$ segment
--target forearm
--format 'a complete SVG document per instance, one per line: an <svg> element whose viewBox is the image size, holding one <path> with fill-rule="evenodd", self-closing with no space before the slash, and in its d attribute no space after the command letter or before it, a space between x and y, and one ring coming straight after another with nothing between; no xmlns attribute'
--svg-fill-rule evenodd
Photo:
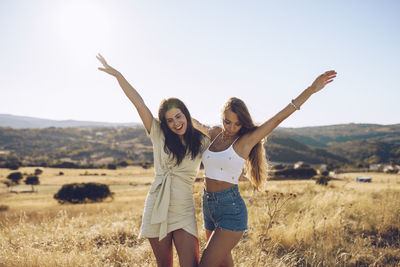
<svg viewBox="0 0 400 267"><path fill-rule="evenodd" d="M309 98L313 93L311 86L306 89L298 96L294 99L293 100L293 104L299 109ZM294 106L290 104L288 105L292 106L294 109Z"/></svg>
<svg viewBox="0 0 400 267"><path fill-rule="evenodd" d="M311 87L308 87L290 103L273 117L271 118L272 124L273 129L271 131L275 128L283 121L302 106L309 98L313 93Z"/></svg>
<svg viewBox="0 0 400 267"><path fill-rule="evenodd" d="M266 136L271 132L283 121L302 106L308 99L311 95L319 91L325 87L325 85L333 81L336 76L336 71L332 70L324 73L318 76L314 81L311 86L306 89L298 96L294 99L284 108L270 119L261 125L254 131L249 135L248 140L248 144L253 145Z"/></svg>
<svg viewBox="0 0 400 267"><path fill-rule="evenodd" d="M134 105L137 109L144 106L145 105L144 101L140 95L129 83L120 72L115 76L116 77L118 82L120 86L123 90L125 94Z"/></svg>
<svg viewBox="0 0 400 267"><path fill-rule="evenodd" d="M192 117L192 120L193 126L207 136L211 138L211 127L208 126L201 123L196 119Z"/></svg>
<svg viewBox="0 0 400 267"><path fill-rule="evenodd" d="M294 99L293 100L293 105L290 103L287 105L280 111L267 121L261 125L260 126L257 134L257 138L263 138L269 134L282 122L292 114L296 111L296 107L299 109L301 105L303 105L307 100L313 93L310 86L308 88L304 90L301 94Z"/></svg>
<svg viewBox="0 0 400 267"><path fill-rule="evenodd" d="M123 90L126 95L134 105L137 110L140 117L142 121L144 126L149 133L150 131L153 118L153 115L144 102L144 101L140 95L129 83L123 76L123 75L118 72L115 76L116 77L119 84Z"/></svg>

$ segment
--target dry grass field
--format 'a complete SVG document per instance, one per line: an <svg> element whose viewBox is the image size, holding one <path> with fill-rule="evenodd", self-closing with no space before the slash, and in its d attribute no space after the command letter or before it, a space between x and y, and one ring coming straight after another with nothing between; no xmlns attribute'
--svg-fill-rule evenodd
<svg viewBox="0 0 400 267"><path fill-rule="evenodd" d="M249 229L233 252L234 260L237 266L400 266L400 175L391 175L368 173L373 183L355 183L355 177L366 174L339 174L336 180L330 181L328 186L316 185L314 181L268 181L263 190L254 193L247 181L240 184L240 190L248 206L249 218ZM10 189L1 183L0 188L0 266L155 266L155 261L147 240L138 238L145 196L152 180L153 170L134 167L115 170L95 170L53 169L43 168L44 172L40 177L40 186L36 186L37 192L27 192L32 187L24 185L15 186L12 190L20 193L9 193ZM99 203L68 205L60 205L53 198L54 193L65 183L94 181L108 184L114 193L114 199ZM201 250L205 244L205 236L201 226L201 198L202 182L197 182L194 186ZM0 169L0 181L5 181L10 170ZM20 168L22 173L32 173L35 168ZM178 261L175 253L174 265L178 267ZM65 175L59 176L61 170Z"/></svg>

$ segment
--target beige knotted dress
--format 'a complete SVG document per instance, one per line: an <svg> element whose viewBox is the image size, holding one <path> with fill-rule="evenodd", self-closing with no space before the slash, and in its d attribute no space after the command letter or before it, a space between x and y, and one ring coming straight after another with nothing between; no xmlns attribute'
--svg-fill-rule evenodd
<svg viewBox="0 0 400 267"><path fill-rule="evenodd" d="M164 146L165 138L158 120L153 119L149 136L153 144L155 178L149 191L146 198L141 227L140 237L153 238L158 237L161 241L168 233L178 229L182 229L191 234L197 238L197 227L192 187L199 170L202 152L207 148L209 141L208 137L204 136L202 142L202 147L200 152L193 160L190 153L187 154L179 165L176 165L176 160L164 151Z"/></svg>

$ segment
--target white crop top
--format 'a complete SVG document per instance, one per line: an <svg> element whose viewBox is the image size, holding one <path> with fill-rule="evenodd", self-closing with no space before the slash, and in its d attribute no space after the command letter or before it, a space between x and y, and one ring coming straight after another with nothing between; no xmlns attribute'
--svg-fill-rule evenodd
<svg viewBox="0 0 400 267"><path fill-rule="evenodd" d="M241 157L234 151L233 146L237 139L225 150L216 152L208 150L216 138L214 140L202 155L202 160L204 167L205 173L205 177L234 184L238 184L239 178L242 172L244 164L247 161Z"/></svg>

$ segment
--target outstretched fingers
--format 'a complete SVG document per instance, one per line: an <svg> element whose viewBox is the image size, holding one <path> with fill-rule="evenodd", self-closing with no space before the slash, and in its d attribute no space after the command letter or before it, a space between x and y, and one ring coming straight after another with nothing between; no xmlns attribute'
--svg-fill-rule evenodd
<svg viewBox="0 0 400 267"><path fill-rule="evenodd" d="M327 84L332 82L336 76L337 75L336 71L332 70L328 71L326 71L326 72L318 76L311 86L313 94L319 91L327 85Z"/></svg>
<svg viewBox="0 0 400 267"><path fill-rule="evenodd" d="M120 73L109 65L107 63L103 56L101 54L97 54L96 57L100 62L103 66L104 67L99 67L98 70L105 72L111 75L116 76Z"/></svg>
<svg viewBox="0 0 400 267"><path fill-rule="evenodd" d="M107 67L107 63L103 56L102 56L99 52L97 56L96 54L96 58L101 62L104 67Z"/></svg>
<svg viewBox="0 0 400 267"><path fill-rule="evenodd" d="M337 72L333 70L329 70L331 71L326 71L325 73L321 75L324 80L324 83L327 84L333 81L337 74Z"/></svg>
<svg viewBox="0 0 400 267"><path fill-rule="evenodd" d="M105 63L105 60L103 56L99 53L96 55L96 59L97 57L100 61L104 61Z"/></svg>
<svg viewBox="0 0 400 267"><path fill-rule="evenodd" d="M328 77L336 77L337 73L336 71L332 70L328 71L323 74L326 75Z"/></svg>
<svg viewBox="0 0 400 267"><path fill-rule="evenodd" d="M334 78L330 79L326 81L325 80L325 84L331 83L334 79L332 79Z"/></svg>

